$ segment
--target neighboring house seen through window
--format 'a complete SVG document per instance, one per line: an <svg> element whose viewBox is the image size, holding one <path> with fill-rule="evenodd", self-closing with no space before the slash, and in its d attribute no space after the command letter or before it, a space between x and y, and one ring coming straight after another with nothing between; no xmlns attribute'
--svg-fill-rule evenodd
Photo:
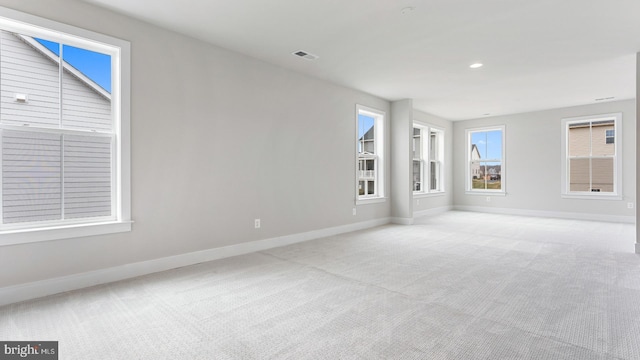
<svg viewBox="0 0 640 360"><path fill-rule="evenodd" d="M440 193L444 191L442 178L443 176L444 151L444 131L430 126L418 124L414 124L413 133L412 151L413 157L412 171L413 179L413 188L414 194Z"/></svg>
<svg viewBox="0 0 640 360"><path fill-rule="evenodd" d="M357 112L357 199L362 200L380 198L384 197L384 189L383 184L384 180L383 165L384 158L383 141L384 113L379 111L358 105Z"/></svg>
<svg viewBox="0 0 640 360"><path fill-rule="evenodd" d="M467 191L474 192L504 193L505 189L504 145L504 126L467 130L467 154L468 158L467 179Z"/></svg>
<svg viewBox="0 0 640 360"><path fill-rule="evenodd" d="M619 174L621 165L620 156L621 147L620 140L616 135L620 133L619 128L622 114L608 114L599 116L563 119L563 158L563 196L596 197L605 197L618 196L621 186L620 182L621 178Z"/></svg>
<svg viewBox="0 0 640 360"><path fill-rule="evenodd" d="M88 235L86 227L89 223L98 225L124 223L130 219L128 170L123 169L123 162L128 163L128 144L123 144L122 137L128 129L128 114L123 125L121 76L122 46L128 47L128 43L113 39L117 45L105 45L110 38L98 34L100 43L93 40L5 19L0 19L0 138L1 144L0 231L5 236L14 231L37 230L84 225L83 235ZM100 233L126 231L130 224L107 230L103 225ZM16 12L9 13L39 22L39 18ZM52 236L51 238L75 236L67 231L64 235ZM75 29L62 24L66 31ZM76 29L85 35L92 33Z"/></svg>

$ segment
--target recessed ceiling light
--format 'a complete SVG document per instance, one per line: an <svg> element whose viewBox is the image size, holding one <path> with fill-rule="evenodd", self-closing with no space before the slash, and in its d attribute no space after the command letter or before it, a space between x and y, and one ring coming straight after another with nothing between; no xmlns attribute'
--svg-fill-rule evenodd
<svg viewBox="0 0 640 360"><path fill-rule="evenodd" d="M483 116L487 116L492 115L490 113L487 113L483 114Z"/></svg>
<svg viewBox="0 0 640 360"><path fill-rule="evenodd" d="M473 63L475 64L471 64L469 67L473 69L479 68L483 66L483 64L481 63Z"/></svg>
<svg viewBox="0 0 640 360"><path fill-rule="evenodd" d="M411 13L416 8L410 7L406 7L401 10L401 14L403 14L403 15Z"/></svg>

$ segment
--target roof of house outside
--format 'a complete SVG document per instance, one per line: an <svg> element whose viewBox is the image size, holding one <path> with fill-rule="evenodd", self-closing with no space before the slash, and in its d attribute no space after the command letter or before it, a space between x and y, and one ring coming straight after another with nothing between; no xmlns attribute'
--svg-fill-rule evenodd
<svg viewBox="0 0 640 360"><path fill-rule="evenodd" d="M111 101L111 94L94 81L67 62L63 60L62 63L65 70L70 74L78 79L85 84L91 89L109 101ZM13 35L27 44L53 62L58 63L58 56L51 51L32 37L14 33Z"/></svg>

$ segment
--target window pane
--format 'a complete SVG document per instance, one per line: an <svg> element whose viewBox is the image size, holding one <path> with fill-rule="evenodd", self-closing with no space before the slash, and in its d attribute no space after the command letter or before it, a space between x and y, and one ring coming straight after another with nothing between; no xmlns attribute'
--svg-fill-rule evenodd
<svg viewBox="0 0 640 360"><path fill-rule="evenodd" d="M438 190L440 189L439 185L440 173L440 163L435 161L431 161L433 162L430 162L430 190Z"/></svg>
<svg viewBox="0 0 640 360"><path fill-rule="evenodd" d="M569 156L590 156L591 152L591 133L590 122L583 122L581 123L576 123L568 125L568 130Z"/></svg>
<svg viewBox="0 0 640 360"><path fill-rule="evenodd" d="M486 166L484 164L476 163L475 162L471 164L472 189L486 189L486 184L484 175L486 170Z"/></svg>
<svg viewBox="0 0 640 360"><path fill-rule="evenodd" d="M414 134L413 139L413 159L421 159L422 157L421 142L421 129L417 128L414 128L413 131Z"/></svg>
<svg viewBox="0 0 640 360"><path fill-rule="evenodd" d="M592 159L592 184L591 188L599 190L599 192L614 192L614 162L612 157L607 159Z"/></svg>
<svg viewBox="0 0 640 360"><path fill-rule="evenodd" d="M606 144L613 144L615 140L615 130L606 130Z"/></svg>
<svg viewBox="0 0 640 360"><path fill-rule="evenodd" d="M472 132L471 135L471 160L483 159L487 159L487 132Z"/></svg>
<svg viewBox="0 0 640 360"><path fill-rule="evenodd" d="M486 182L486 189L501 189L501 178L502 174L501 167L501 162L488 162L484 164L484 178Z"/></svg>
<svg viewBox="0 0 640 360"><path fill-rule="evenodd" d="M569 159L570 172L570 179L569 183L570 191L590 191L590 159Z"/></svg>
<svg viewBox="0 0 640 360"><path fill-rule="evenodd" d="M375 188L374 181L368 181L367 184L367 194L370 195L375 194Z"/></svg>
<svg viewBox="0 0 640 360"><path fill-rule="evenodd" d="M66 219L103 216L111 216L111 137L72 136L64 135L64 213Z"/></svg>
<svg viewBox="0 0 640 360"><path fill-rule="evenodd" d="M487 152L486 159L496 159L494 160L502 159L502 130L487 131L486 144Z"/></svg>
<svg viewBox="0 0 640 360"><path fill-rule="evenodd" d="M430 143L429 156L429 160L437 160L439 155L437 149L438 151L438 137L436 132L431 132L430 135Z"/></svg>
<svg viewBox="0 0 640 360"><path fill-rule="evenodd" d="M4 124L16 125L20 126L27 124L34 126L55 128L59 127L59 57L59 44L5 31L0 31L0 88L1 92L0 103L0 121Z"/></svg>
<svg viewBox="0 0 640 360"><path fill-rule="evenodd" d="M375 160L371 159L370 160L366 160L366 166L365 170L369 171L367 174L368 177L373 177L374 173L373 172L375 169Z"/></svg>
<svg viewBox="0 0 640 360"><path fill-rule="evenodd" d="M422 176L421 165L421 161L417 160L413 160L413 191L422 191Z"/></svg>
<svg viewBox="0 0 640 360"><path fill-rule="evenodd" d="M592 129L592 137L593 135L592 146L593 156L610 156L615 155L615 146L613 140L614 125L613 121L608 121L606 122L594 122ZM611 136L607 136L609 132Z"/></svg>
<svg viewBox="0 0 640 360"><path fill-rule="evenodd" d="M375 143L374 145L375 128L374 130L375 118L361 114L358 114L358 149L359 153L375 154Z"/></svg>
<svg viewBox="0 0 640 360"><path fill-rule="evenodd" d="M53 134L2 130L2 195L3 223L18 223L35 221L56 220L61 220L61 136Z"/></svg>
<svg viewBox="0 0 640 360"><path fill-rule="evenodd" d="M64 68L62 82L62 94L63 102L62 123L65 128L83 129L109 131L112 129L111 103L111 56L75 47L64 45L63 50Z"/></svg>
<svg viewBox="0 0 640 360"><path fill-rule="evenodd" d="M365 182L363 181L359 181L358 184L358 191L359 195L364 195L365 193Z"/></svg>

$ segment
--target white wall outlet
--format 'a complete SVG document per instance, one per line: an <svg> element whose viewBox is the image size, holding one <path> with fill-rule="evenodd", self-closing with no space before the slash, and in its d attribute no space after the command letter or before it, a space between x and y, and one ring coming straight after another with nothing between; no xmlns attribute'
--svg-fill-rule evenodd
<svg viewBox="0 0 640 360"><path fill-rule="evenodd" d="M254 227L257 229L261 227L261 220L259 219L255 219L254 222Z"/></svg>
<svg viewBox="0 0 640 360"><path fill-rule="evenodd" d="M420 204L420 200L418 198L416 201L416 205L419 205Z"/></svg>
<svg viewBox="0 0 640 360"><path fill-rule="evenodd" d="M630 202L628 203L627 204L627 208L629 209L633 209L634 207L634 203Z"/></svg>
<svg viewBox="0 0 640 360"><path fill-rule="evenodd" d="M489 196L486 197L486 202L491 202L491 197Z"/></svg>
<svg viewBox="0 0 640 360"><path fill-rule="evenodd" d="M352 210L352 214L355 216L357 213L355 206Z"/></svg>

